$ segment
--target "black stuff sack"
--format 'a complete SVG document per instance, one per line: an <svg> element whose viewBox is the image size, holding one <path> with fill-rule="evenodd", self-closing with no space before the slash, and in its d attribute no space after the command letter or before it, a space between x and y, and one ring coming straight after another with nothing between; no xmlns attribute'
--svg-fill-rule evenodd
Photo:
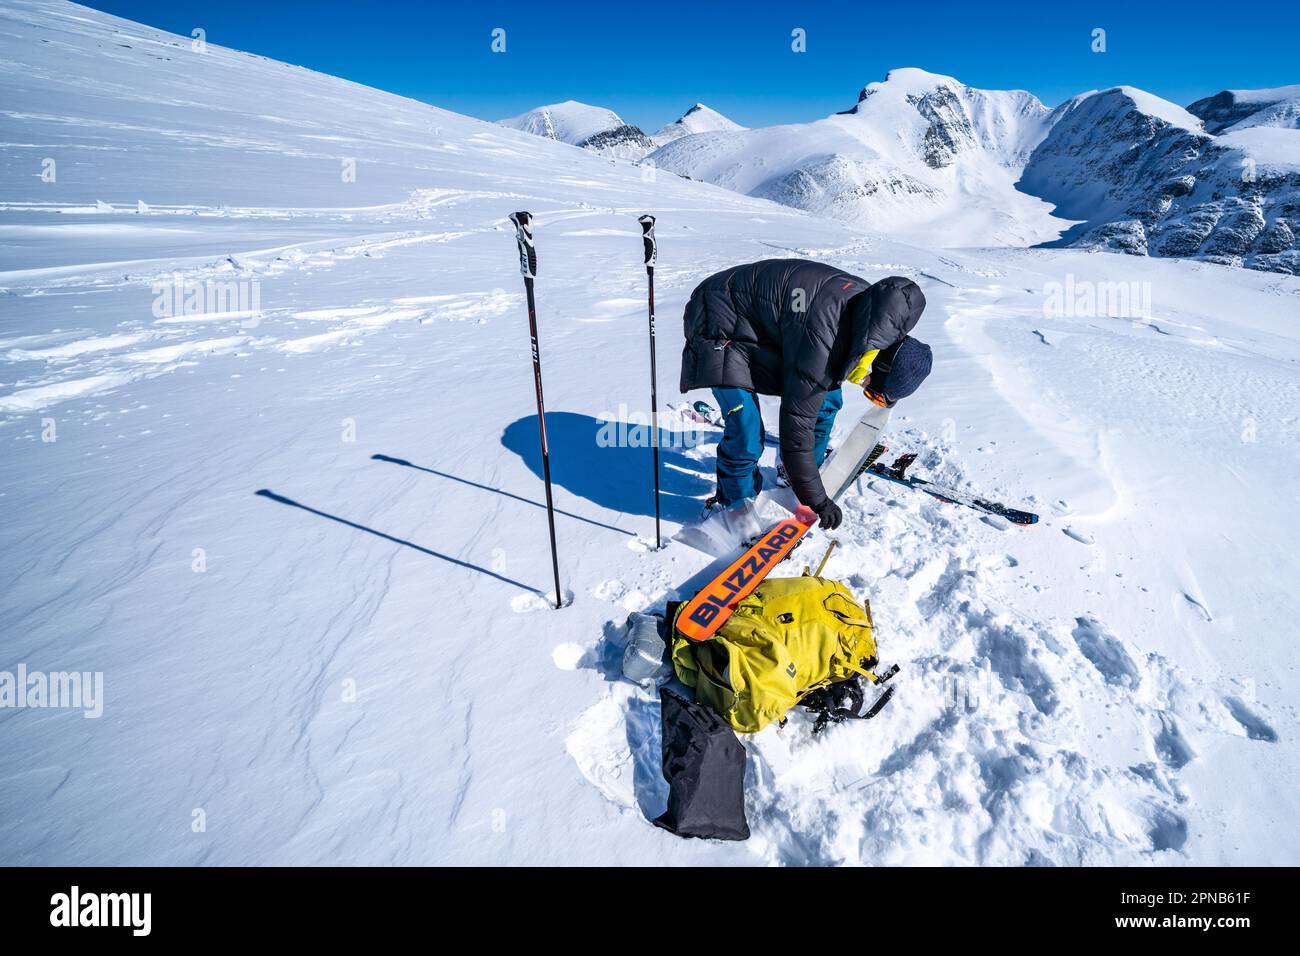
<svg viewBox="0 0 1300 956"><path fill-rule="evenodd" d="M744 806L745 751L728 723L707 706L689 701L665 687L660 690L662 723L663 773L669 785L668 807L665 813L653 821L655 825L683 837L740 841L750 837Z"/></svg>

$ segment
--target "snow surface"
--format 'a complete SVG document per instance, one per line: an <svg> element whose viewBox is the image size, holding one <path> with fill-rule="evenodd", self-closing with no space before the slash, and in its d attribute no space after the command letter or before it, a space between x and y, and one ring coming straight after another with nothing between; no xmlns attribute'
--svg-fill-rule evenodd
<svg viewBox="0 0 1300 956"><path fill-rule="evenodd" d="M0 709L0 863L1294 864L1297 860L1297 536L1300 532L1300 279L1206 264L1058 250L934 251L711 186L643 170L271 60L208 46L54 0L10 0L0 12L0 116L4 122L0 339L0 669L103 671L104 717L47 709ZM846 523L826 571L872 602L883 661L902 665L895 700L877 719L812 735L804 715L745 740L751 841L741 845L682 841L648 824L664 805L657 697L618 677L623 620L630 610L660 607L710 562L678 544L654 553L646 448L602 446L596 436L621 405L644 413L648 389L639 213L657 214L660 401L676 400L680 312L693 286L715 269L765 256L808 255L872 278L906 274L924 287L930 305L916 333L935 348L935 374L895 415L890 449L918 451L917 472L1041 512L1041 524L1024 530L871 480L845 498ZM547 608L550 575L524 304L509 211L537 214L538 306L566 609ZM258 308L156 317L154 281L258 280ZM712 487L714 429L696 446L665 449L666 531L691 517ZM1150 308L1088 308L1082 296L1133 281ZM1072 291L1064 309L1048 310L1055 282ZM58 160L58 182L41 182L42 158ZM666 440L690 427L667 415ZM864 401L848 396L844 427Z"/></svg>
<svg viewBox="0 0 1300 956"><path fill-rule="evenodd" d="M1273 88L1249 89L1237 89L1227 90L1237 102L1246 103L1258 103L1271 104L1287 99L1300 99L1300 85L1287 85Z"/></svg>
<svg viewBox="0 0 1300 956"><path fill-rule="evenodd" d="M1218 137L1218 142L1251 158L1259 167L1270 171L1287 172L1300 172L1300 138L1294 128L1275 128L1268 125L1251 125L1244 123L1235 125ZM1300 117L1300 102L1297 103L1297 117ZM1237 169L1242 164L1238 160Z"/></svg>

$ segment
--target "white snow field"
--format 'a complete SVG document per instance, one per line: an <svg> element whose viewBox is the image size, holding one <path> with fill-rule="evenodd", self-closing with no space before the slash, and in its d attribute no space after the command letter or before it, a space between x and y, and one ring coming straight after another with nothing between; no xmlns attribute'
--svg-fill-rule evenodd
<svg viewBox="0 0 1300 956"><path fill-rule="evenodd" d="M1213 265L1064 250L947 250L899 243L843 223L620 162L302 69L174 36L54 0L7 0L0 12L0 479L0 675L102 672L102 717L0 697L0 864L1293 864L1300 862L1296 623L1300 616L1300 278ZM682 841L647 822L664 808L657 696L619 677L623 620L631 609L658 608L713 559L676 543L654 553L648 449L599 443L603 421L648 406L644 271L637 215L659 216L659 399L676 402L681 308L709 272L755 258L802 254L869 277L912 276L930 299L917 334L935 348L934 375L895 415L890 450L919 452L914 471L1042 514L1025 530L873 480L851 493L828 571L872 603L883 662L901 664L895 699L874 721L840 724L813 738L806 715L746 739L749 842ZM527 326L510 211L537 215L538 303L563 582L572 604L553 611ZM666 533L693 517L712 484L713 428L698 446L664 451ZM175 289L236 292L202 311L166 307ZM827 543L820 532L781 573L798 573ZM865 401L849 395L842 428Z"/></svg>

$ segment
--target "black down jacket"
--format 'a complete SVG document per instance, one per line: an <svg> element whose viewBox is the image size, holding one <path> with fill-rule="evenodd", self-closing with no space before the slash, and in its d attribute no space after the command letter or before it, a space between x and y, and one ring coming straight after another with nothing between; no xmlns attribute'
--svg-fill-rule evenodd
<svg viewBox="0 0 1300 956"><path fill-rule="evenodd" d="M827 497L813 458L814 425L827 392L838 387L866 350L887 348L907 335L918 322L926 301L919 287L907 278L892 276L873 283L825 264L799 259L776 259L736 266L708 277L693 292L684 313L685 344L680 385L682 392L697 388L740 387L762 394L781 396L780 435L782 458L792 487L802 503L819 509Z"/></svg>

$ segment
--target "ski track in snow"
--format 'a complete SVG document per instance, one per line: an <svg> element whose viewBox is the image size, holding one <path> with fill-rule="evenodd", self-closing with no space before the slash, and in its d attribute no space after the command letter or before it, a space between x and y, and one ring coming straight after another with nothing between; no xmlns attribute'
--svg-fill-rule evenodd
<svg viewBox="0 0 1300 956"><path fill-rule="evenodd" d="M1297 279L1195 264L1049 250L928 250L662 174L219 47L193 62L188 40L46 0L16 0L4 9L0 48L27 84L3 98L15 142L0 147L11 169L66 153L57 187L32 175L3 183L0 234L14 254L0 275L0 432L4 501L0 668L104 670L108 692L104 720L48 711L1 710L0 863L275 863L1076 864L1293 862L1297 719L1289 624L1296 618L1294 523L1275 503L1297 500ZM883 661L901 664L894 701L872 722L837 726L814 738L804 715L745 739L751 840L742 846L680 841L649 823L664 807L657 696L618 676L626 614L661 607L711 560L677 543L655 551L646 448L600 445L600 428L647 405L645 283L636 215L658 215L657 313L666 539L710 491L717 430L675 411L680 309L701 277L737 262L792 254L831 261L867 277L911 275L931 303L916 334L935 347L936 373L894 416L889 452L918 451L915 473L1039 512L1041 524L1024 530L876 479L857 482L827 571L872 603ZM508 213L526 207L537 216L539 311L565 609L554 611L524 301ZM1156 309L1141 318L1044 315L1043 284L1064 278L1150 281ZM260 303L193 314L154 315L156 283L257 282ZM819 532L781 573L796 573L826 546ZM92 111L80 97L88 63L105 97ZM358 158L357 182L340 181L339 158ZM1249 777L1269 799L1246 801L1236 782Z"/></svg>

